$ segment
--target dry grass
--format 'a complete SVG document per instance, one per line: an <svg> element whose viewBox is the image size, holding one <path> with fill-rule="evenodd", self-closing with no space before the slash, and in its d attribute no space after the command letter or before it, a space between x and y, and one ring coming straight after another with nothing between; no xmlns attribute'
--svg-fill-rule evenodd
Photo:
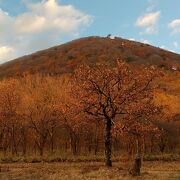
<svg viewBox="0 0 180 180"><path fill-rule="evenodd" d="M48 163L63 162L67 162L71 163L76 162L87 162L85 163L92 162L104 162L104 154L102 153L96 154L98 155L88 154L81 154L74 156L70 153L65 153L60 151L53 154L46 153L43 157L40 156L36 154L29 154L26 156L18 155L13 157L11 153L4 155L0 153L0 163L37 163L44 162ZM179 155L177 151L176 153L171 154L173 153L153 154L146 154L143 156L143 160L146 161L165 161L169 162L176 161L180 161L180 153ZM119 153L121 154L113 154L112 157L113 162L125 162L129 159L132 159L132 156L129 156L123 152Z"/></svg>
<svg viewBox="0 0 180 180"><path fill-rule="evenodd" d="M66 162L64 163L21 163L1 164L0 179L5 180L13 179L24 180L32 179L43 180L49 179L56 180L85 180L91 179L106 180L131 179L133 178L127 174L128 170L130 166L130 162L122 163L118 162L114 163L112 168L106 168L102 162L75 162L71 163ZM153 179L164 180L171 179L175 180L176 179L180 179L180 162L165 162L157 161L159 162L154 161L154 162L143 162L142 172L141 176L133 179L148 179L152 180Z"/></svg>

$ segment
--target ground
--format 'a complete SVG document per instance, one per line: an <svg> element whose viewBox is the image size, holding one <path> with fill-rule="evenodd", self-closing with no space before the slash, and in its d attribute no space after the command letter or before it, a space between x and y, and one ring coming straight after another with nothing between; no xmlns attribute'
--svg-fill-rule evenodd
<svg viewBox="0 0 180 180"><path fill-rule="evenodd" d="M171 179L176 180L180 180L180 162L172 162L155 161L151 162L143 162L142 173L141 177L133 178L128 175L129 162L118 162L114 163L112 168L106 168L102 162L77 162L69 163L71 162L53 163L12 163L8 164L6 163L1 165L0 179L5 180L18 180L26 180L30 179L39 180L52 180L50 179L57 180L89 180L93 179L104 180L132 179L141 179L145 180L147 179L151 180L155 179L166 180Z"/></svg>

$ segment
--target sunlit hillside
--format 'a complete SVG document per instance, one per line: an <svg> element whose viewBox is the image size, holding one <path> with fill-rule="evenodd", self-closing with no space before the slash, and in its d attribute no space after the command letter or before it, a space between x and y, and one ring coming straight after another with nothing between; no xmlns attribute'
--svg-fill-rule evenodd
<svg viewBox="0 0 180 180"><path fill-rule="evenodd" d="M141 43L124 39L117 37L113 38L109 37L88 37L75 40L71 42L45 50L34 53L31 55L22 57L12 61L6 63L0 66L0 77L13 76L21 75L24 73L38 73L55 75L60 74L73 72L76 67L83 63L86 63L91 65L95 64L99 62L105 62L112 66L116 63L117 59L122 59L129 63L138 65L139 64L148 64L155 65L163 69L174 71L179 70L180 55L146 44Z"/></svg>

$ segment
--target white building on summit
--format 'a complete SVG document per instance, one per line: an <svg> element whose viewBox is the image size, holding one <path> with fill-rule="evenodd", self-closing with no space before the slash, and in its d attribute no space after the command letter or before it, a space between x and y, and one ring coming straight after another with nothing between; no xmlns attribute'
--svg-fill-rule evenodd
<svg viewBox="0 0 180 180"><path fill-rule="evenodd" d="M108 33L107 38L111 39L115 39L115 36L114 36L110 34L109 35Z"/></svg>

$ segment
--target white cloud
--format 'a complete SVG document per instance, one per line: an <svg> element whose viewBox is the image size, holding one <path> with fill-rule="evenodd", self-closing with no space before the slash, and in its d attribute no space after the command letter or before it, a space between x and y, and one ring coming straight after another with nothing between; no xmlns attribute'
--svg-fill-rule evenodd
<svg viewBox="0 0 180 180"><path fill-rule="evenodd" d="M3 61L7 59L5 58L10 58L14 56L14 49L12 47L6 46L0 46L0 63L5 62Z"/></svg>
<svg viewBox="0 0 180 180"><path fill-rule="evenodd" d="M172 21L168 24L168 27L172 29L172 33L175 34L176 33L180 33L180 19L176 19Z"/></svg>
<svg viewBox="0 0 180 180"><path fill-rule="evenodd" d="M71 5L60 5L55 1L57 0L49 0L47 1L43 1L39 3L29 4L28 5L28 9L29 11L22 14L17 17L15 23L17 31L21 33L42 33L40 32L55 30L60 31L64 33L72 33L70 32L76 33L80 26L90 24L92 21L92 17L83 13L78 10L77 10Z"/></svg>
<svg viewBox="0 0 180 180"><path fill-rule="evenodd" d="M170 49L167 50L174 53L176 53L174 50Z"/></svg>
<svg viewBox="0 0 180 180"><path fill-rule="evenodd" d="M136 39L134 38L129 38L130 41L136 41Z"/></svg>
<svg viewBox="0 0 180 180"><path fill-rule="evenodd" d="M131 38L127 38L131 41L136 41L146 44L152 44L151 41L150 41L146 39L139 39Z"/></svg>
<svg viewBox="0 0 180 180"><path fill-rule="evenodd" d="M179 46L178 42L174 41L173 44L174 47L176 48L180 47Z"/></svg>
<svg viewBox="0 0 180 180"><path fill-rule="evenodd" d="M160 48L165 49L167 48L165 47L167 46L163 45L161 46L160 47Z"/></svg>
<svg viewBox="0 0 180 180"><path fill-rule="evenodd" d="M42 32L47 25L46 18L42 16L38 16L33 14L32 15L28 13L26 14L20 15L20 16L16 18L15 24L16 32L21 33L37 33Z"/></svg>
<svg viewBox="0 0 180 180"><path fill-rule="evenodd" d="M0 38L1 36L0 41L1 44L2 42L2 40L6 40L7 37L12 34L13 26L14 18L9 16L7 12L6 12L1 9L0 10Z"/></svg>
<svg viewBox="0 0 180 180"><path fill-rule="evenodd" d="M146 40L142 40L143 43L147 44L151 44L150 41L145 39Z"/></svg>
<svg viewBox="0 0 180 180"><path fill-rule="evenodd" d="M11 16L6 12L0 9L0 42L1 46L12 47L15 53L13 58L26 54L55 45L60 43L60 42L63 37L76 36L86 27L92 23L93 17L87 14L82 12L71 5L63 5L58 3L57 0L42 0L41 2L33 3L29 3L29 1L25 1L26 11L16 16ZM8 60L11 58L7 55L3 57L4 61Z"/></svg>
<svg viewBox="0 0 180 180"><path fill-rule="evenodd" d="M143 28L144 28L146 33L149 34L154 34L158 32L158 27L157 29L158 24L158 21L160 17L160 13L161 15L160 11L158 11L156 12L148 13L138 18L136 22L136 26Z"/></svg>
<svg viewBox="0 0 180 180"><path fill-rule="evenodd" d="M137 40L140 42L146 44L150 44L148 45L152 44L152 42L146 39L140 38L142 39Z"/></svg>

